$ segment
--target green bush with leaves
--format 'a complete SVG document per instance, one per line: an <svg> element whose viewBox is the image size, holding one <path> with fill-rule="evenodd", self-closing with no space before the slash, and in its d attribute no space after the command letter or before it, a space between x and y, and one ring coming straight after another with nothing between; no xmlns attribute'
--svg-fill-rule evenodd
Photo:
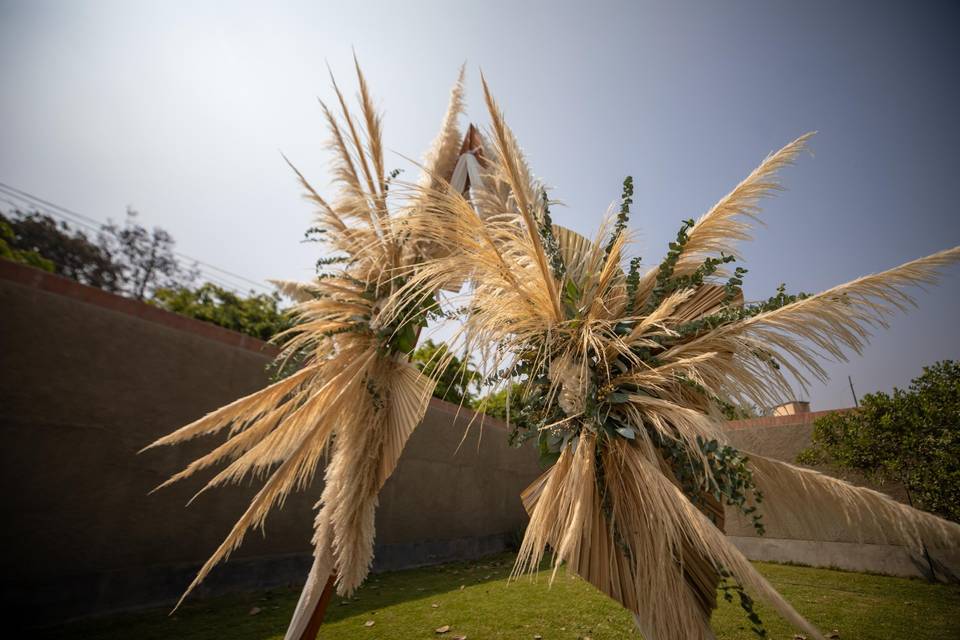
<svg viewBox="0 0 960 640"><path fill-rule="evenodd" d="M0 214L0 258L28 265L51 273L55 271L55 264L35 250L19 248L15 231L7 218Z"/></svg>
<svg viewBox="0 0 960 640"><path fill-rule="evenodd" d="M280 307L280 297L276 294L256 294L252 293L245 298L211 283L207 283L197 288L157 289L150 300L152 304L169 311L211 323L264 340L268 340L290 326L290 319Z"/></svg>
<svg viewBox="0 0 960 640"><path fill-rule="evenodd" d="M508 418L508 404L509 406L509 423L514 424L520 421L523 407L522 393L524 386L520 383L512 383L509 388L503 388L489 393L476 399L473 404L473 408L484 413L489 416L497 418L506 422Z"/></svg>
<svg viewBox="0 0 960 640"><path fill-rule="evenodd" d="M36 210L29 212L16 210L7 215L0 214L0 222L4 227L4 242L11 254L5 257L64 276L84 284L115 293L120 292L123 285L123 267L115 261L108 251L85 233Z"/></svg>
<svg viewBox="0 0 960 640"><path fill-rule="evenodd" d="M471 387L475 388L480 379L479 373L472 368L469 361L450 354L448 346L442 343L438 344L429 339L413 352L412 359L424 374L435 378L437 382L433 392L433 396L450 402L472 406L476 395L471 391ZM436 375L439 367L443 367L442 372Z"/></svg>
<svg viewBox="0 0 960 640"><path fill-rule="evenodd" d="M176 260L173 237L161 228L149 230L136 222L136 212L128 210L124 225L110 223L102 226L96 239L92 239L84 232L41 212L16 210L8 215L0 214L0 257L42 269L106 291L145 301L167 310L266 340L290 326L290 322L280 307L278 294L250 294L245 297L210 283L194 288L192 284L197 274L196 269L185 268Z"/></svg>
<svg viewBox="0 0 960 640"><path fill-rule="evenodd" d="M869 479L879 483L898 482L904 487L909 504L960 523L960 363L946 359L923 369L923 373L912 381L907 390L895 388L891 394L881 392L865 395L858 409L830 414L815 421L811 446L800 454L797 461L807 464L825 464L862 473Z"/></svg>

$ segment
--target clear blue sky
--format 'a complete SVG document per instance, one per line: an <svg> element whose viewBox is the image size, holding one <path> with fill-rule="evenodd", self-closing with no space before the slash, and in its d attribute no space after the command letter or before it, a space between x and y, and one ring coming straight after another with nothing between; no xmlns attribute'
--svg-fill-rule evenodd
<svg viewBox="0 0 960 640"><path fill-rule="evenodd" d="M287 3L133 2L0 2L0 54L3 94L0 104L0 180L99 219L122 218L126 204L139 209L143 223L167 228L183 252L254 279L309 277L316 248L298 244L311 216L278 152L287 153L321 188L328 183L323 127L315 97L330 98L325 60L351 90L351 47L355 47L384 112L390 166L411 169L399 154L419 158L436 132L457 67L467 60L469 119L485 125L477 72L482 67L537 172L568 206L555 212L558 223L591 232L629 174L635 177L634 251L655 265L682 218L697 217L770 152L805 131L818 130L813 153L784 175L788 190L766 204L767 225L744 250L748 298L766 297L783 281L792 290L814 291L960 243L954 150L960 148L958 11L949 3L815 2L484 2ZM906 384L927 362L960 356L960 270L953 269L939 289L917 295L921 308L878 336L862 357L829 366L833 381L810 390L815 409L850 405L846 376L852 374L859 393Z"/></svg>

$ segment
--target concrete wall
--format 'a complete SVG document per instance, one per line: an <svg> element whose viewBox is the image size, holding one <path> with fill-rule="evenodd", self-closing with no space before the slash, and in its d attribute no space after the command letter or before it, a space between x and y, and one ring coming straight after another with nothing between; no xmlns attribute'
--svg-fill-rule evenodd
<svg viewBox="0 0 960 640"><path fill-rule="evenodd" d="M764 537L758 537L750 521L728 508L726 532L747 557L756 560L782 562L917 577L930 577L929 563L923 556L904 547L884 544L879 540L860 540L851 526L844 522L826 523L814 540L799 540L791 537L774 523L768 523ZM741 450L793 463L800 452L810 444L815 419L832 412L822 411L728 422L727 435L731 444ZM960 574L960 552L930 549L937 579L955 581ZM886 493L906 503L905 493L899 484L872 485L856 474L843 473L823 466L818 471L839 477L859 486L866 486Z"/></svg>
<svg viewBox="0 0 960 640"><path fill-rule="evenodd" d="M264 368L274 352L257 340L86 287L58 277L0 260L0 443L0 471L8 515L0 533L0 599L21 620L58 620L175 600L239 515L257 487L230 487L204 494L188 509L183 504L203 485L200 477L150 496L146 493L211 445L205 441L136 455L137 450L176 427L266 384ZM456 454L470 412L457 417L455 406L434 400L426 418L412 436L396 472L384 488L377 520L376 571L483 555L503 549L506 537L527 522L517 495L540 472L533 449L508 449L502 424L488 419L479 443L476 429ZM319 479L305 493L295 495L267 520L266 538L254 533L228 563L216 569L197 595L302 582L309 565L312 508L322 489ZM728 532L750 558L907 575L922 575L926 563L902 548L853 543L848 530L833 528L814 540L791 540L772 528L762 539L731 513ZM749 451L789 461L808 443L816 413L735 422L728 425L731 443ZM956 556L935 556L959 574Z"/></svg>
<svg viewBox="0 0 960 640"><path fill-rule="evenodd" d="M257 487L231 487L206 493L186 509L183 504L203 485L201 477L148 496L147 492L213 444L200 442L138 454L138 450L163 434L265 384L264 367L274 353L261 342L207 324L168 313L0 259L0 408L1 475L8 517L0 532L0 597L21 621L38 618L46 622L175 600L244 509ZM393 569L502 551L507 538L527 521L517 495L540 472L533 449L508 449L502 424L488 419L478 446L477 428L455 455L470 413L456 417L456 406L433 400L427 416L411 438L395 474L384 487L377 522L376 569ZM323 486L319 477L307 491L293 496L267 520L266 539L254 531L228 564L216 570L198 594L301 583L309 567L313 508Z"/></svg>

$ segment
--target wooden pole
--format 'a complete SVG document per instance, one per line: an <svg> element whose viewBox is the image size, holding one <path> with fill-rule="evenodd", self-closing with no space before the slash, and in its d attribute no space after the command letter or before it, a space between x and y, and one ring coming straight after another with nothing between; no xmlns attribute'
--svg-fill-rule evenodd
<svg viewBox="0 0 960 640"><path fill-rule="evenodd" d="M336 574L331 574L318 601L315 609L307 625L298 640L316 640L320 627L324 620L326 611L333 595Z"/></svg>

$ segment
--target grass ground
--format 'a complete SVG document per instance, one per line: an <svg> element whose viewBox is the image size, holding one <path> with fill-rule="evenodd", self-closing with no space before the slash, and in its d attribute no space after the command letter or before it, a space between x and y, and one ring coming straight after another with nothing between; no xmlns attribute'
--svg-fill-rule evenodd
<svg viewBox="0 0 960 640"><path fill-rule="evenodd" d="M447 638L463 635L470 639L542 639L592 640L640 639L625 611L578 578L560 573L552 586L548 586L549 572L541 572L535 581L506 582L514 558L508 554L482 560L372 576L353 600L334 599L320 636L323 640L377 640ZM800 567L757 563L757 567L798 610L826 633L836 629L841 640L948 640L960 637L960 585L935 585L916 580ZM250 640L281 639L298 594L291 589L204 600L187 604L171 617L165 609L72 624L48 631L42 637L52 639L117 640L121 639ZM755 639L739 605L722 602L712 621L719 640ZM793 640L795 631L762 604L758 609L772 640ZM441 635L434 631L447 624L451 630Z"/></svg>

